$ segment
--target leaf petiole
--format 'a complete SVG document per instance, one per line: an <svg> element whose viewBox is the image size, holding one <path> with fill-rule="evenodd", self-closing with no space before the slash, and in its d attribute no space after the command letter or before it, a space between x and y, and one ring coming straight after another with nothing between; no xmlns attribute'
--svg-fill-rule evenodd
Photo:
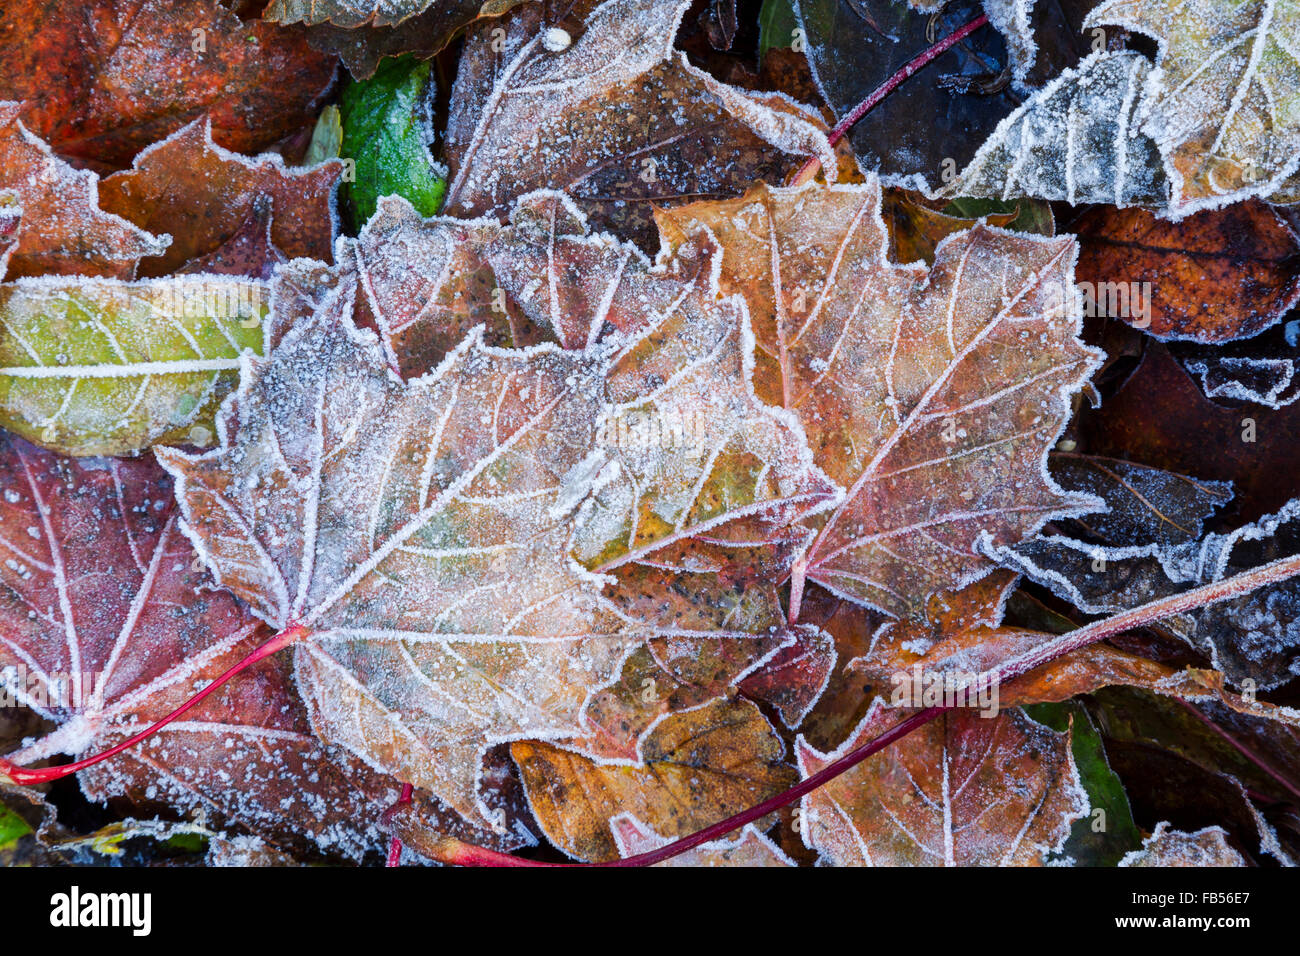
<svg viewBox="0 0 1300 956"><path fill-rule="evenodd" d="M22 767L0 757L0 782L26 786L52 782L69 776L118 754L143 741L187 712L233 678L258 662L304 639L310 632L304 625L292 625L276 635L218 677L203 689L169 714L136 734L100 753L68 764L32 769Z"/></svg>
<svg viewBox="0 0 1300 956"><path fill-rule="evenodd" d="M948 36L923 51L897 71L837 123L828 135L828 142L832 147L845 136L850 128L888 96L905 81L933 60L988 23L987 15L980 14ZM788 184L792 187L800 186L810 181L821 167L820 159L814 156L809 158Z"/></svg>

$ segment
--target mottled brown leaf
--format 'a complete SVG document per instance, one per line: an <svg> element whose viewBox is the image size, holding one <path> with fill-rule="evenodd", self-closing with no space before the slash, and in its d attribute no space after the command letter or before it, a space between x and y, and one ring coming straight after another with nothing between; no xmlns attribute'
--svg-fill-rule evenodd
<svg viewBox="0 0 1300 956"><path fill-rule="evenodd" d="M22 116L25 125L61 153L101 167L122 167L141 149L206 114L211 119L216 141L226 148L255 154L309 123L333 83L336 67L333 59L308 47L303 31L259 21L245 23L216 0L101 0L73 5L50 0L8 2L0 13L0 99L27 101ZM57 82L49 75L57 67Z"/></svg>
<svg viewBox="0 0 1300 956"><path fill-rule="evenodd" d="M820 117L779 94L756 94L725 86L672 51L673 36L689 4L686 0L587 0L581 36L548 34L539 4L514 11L501 27L487 23L469 36L453 93L445 153L453 173L444 208L457 216L503 213L514 199L537 188L566 189L599 226L649 245L654 237L650 206L739 193L754 180L778 178L810 154L821 156L828 170L835 167ZM504 41L491 31L506 29Z"/></svg>
<svg viewBox="0 0 1300 956"><path fill-rule="evenodd" d="M1070 733L1056 733L1012 710L989 719L961 710L946 713L802 799L802 824L805 842L832 865L1025 866L1043 865L1045 856L1067 840L1071 823L1085 814L1089 806L1070 752ZM801 740L796 751L804 778L883 732L897 720L896 715L878 704L849 739L832 754L820 754Z"/></svg>
<svg viewBox="0 0 1300 956"><path fill-rule="evenodd" d="M338 161L329 161L307 170L289 169L276 153L250 158L225 150L212 141L210 124L198 119L165 140L146 149L135 158L132 168L107 177L100 186L101 207L154 233L171 235L173 241L164 254L141 262L140 276L164 275L177 270L187 262L213 252L232 239L259 205L270 219L270 241L286 256L331 261L335 224L332 193L344 167Z"/></svg>
<svg viewBox="0 0 1300 956"><path fill-rule="evenodd" d="M757 343L754 377L758 397L796 413L807 432L816 462L848 490L844 502L813 523L818 533L794 578L795 610L804 577L840 594L899 615L919 613L934 590L955 588L984 574L990 565L973 550L978 534L1014 541L1033 533L1047 519L1086 509L1089 497L1065 494L1046 473L1044 458L1070 416L1069 395L1084 384L1100 355L1082 344L1073 284L1074 240L1026 236L981 226L953 235L938 246L933 267L889 263L877 182L862 187L756 188L740 200L690 205L658 214L666 245L680 243L697 221L709 227L723 248L722 289L747 297Z"/></svg>
<svg viewBox="0 0 1300 956"><path fill-rule="evenodd" d="M590 860L616 859L619 855L610 824L616 815L629 812L661 836L679 838L784 791L797 777L784 761L785 746L755 706L745 701L721 701L700 709L670 716L655 727L644 745L644 764L631 766L596 761L542 741L525 741L512 744L511 751L520 768L535 816L550 841L574 857Z"/></svg>

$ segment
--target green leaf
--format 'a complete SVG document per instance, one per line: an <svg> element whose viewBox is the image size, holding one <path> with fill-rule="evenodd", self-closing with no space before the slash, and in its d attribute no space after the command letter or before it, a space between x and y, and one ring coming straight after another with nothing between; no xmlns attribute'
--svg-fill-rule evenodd
<svg viewBox="0 0 1300 956"><path fill-rule="evenodd" d="M433 215L440 209L447 185L445 170L433 161L429 150L432 134L428 115L430 92L430 64L407 56L384 62L369 80L350 83L341 96L340 113L343 131L341 157L355 162L351 183L345 171L345 192L358 225L373 216L380 196L401 195L423 216Z"/></svg>
<svg viewBox="0 0 1300 956"><path fill-rule="evenodd" d="M7 847L23 836L32 832L32 828L24 819L5 807L0 806L0 849Z"/></svg>
<svg viewBox="0 0 1300 956"><path fill-rule="evenodd" d="M0 426L53 450L72 455L122 455L162 442L207 445L214 440L213 416L222 399L238 384L241 351L262 352L262 322L268 311L265 283L236 277L196 275L132 282L103 279L26 279L0 286Z"/></svg>
<svg viewBox="0 0 1300 956"><path fill-rule="evenodd" d="M793 45L795 32L799 25L794 9L793 0L764 0L759 16L759 54L760 58L770 50L780 48L789 48Z"/></svg>
<svg viewBox="0 0 1300 956"><path fill-rule="evenodd" d="M1040 200L1024 198L1005 200L971 197L953 198L943 210L945 214L971 219L977 219L985 216L1015 214L1015 218L1009 222L1005 228L1016 231L1049 236L1055 236L1055 222L1049 203Z"/></svg>
<svg viewBox="0 0 1300 956"><path fill-rule="evenodd" d="M1072 752L1082 784L1088 795L1093 812L1074 823L1071 834L1061 852L1074 859L1078 866L1114 866L1128 852L1139 848L1143 839L1133 820L1129 803L1121 780L1109 766L1101 736L1084 708L1075 701L1030 705L1022 709L1033 719L1058 732L1066 730L1072 715Z"/></svg>

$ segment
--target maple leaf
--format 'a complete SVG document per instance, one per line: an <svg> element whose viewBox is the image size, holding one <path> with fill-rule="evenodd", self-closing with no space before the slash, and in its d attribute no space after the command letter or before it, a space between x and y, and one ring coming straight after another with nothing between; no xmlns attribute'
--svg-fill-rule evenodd
<svg viewBox="0 0 1300 956"><path fill-rule="evenodd" d="M654 728L645 744L643 764L631 766L599 761L542 741L522 741L511 744L511 752L521 772L534 815L550 841L569 854L587 860L616 859L619 855L610 821L620 813L631 813L659 834L680 838L780 792L795 781L793 770L782 762L786 747L752 702L717 701L706 707L667 717Z"/></svg>
<svg viewBox="0 0 1300 956"><path fill-rule="evenodd" d="M1179 215L1273 192L1300 167L1300 60L1293 42L1300 30L1300 5L1293 0L1251 0L1239 3L1202 0L1180 3L1105 0L1090 13L1084 26L1111 24L1144 33L1160 44L1153 89L1142 109L1142 130L1159 144L1172 188L1171 210Z"/></svg>
<svg viewBox="0 0 1300 956"><path fill-rule="evenodd" d="M472 336L431 375L405 384L392 373L377 340L339 320L344 296L338 293L314 318L291 329L268 359L249 363L237 402L222 414L223 447L202 457L161 448L158 459L175 475L189 534L219 579L279 630L302 624L315 634L297 653L297 674L318 732L404 780L440 795L465 815L486 817L473 788L485 744L513 736L575 732L587 695L610 680L636 640L600 596L600 581L564 557L573 516L554 499L592 446L599 392L599 365L554 349L517 353L493 352Z"/></svg>
<svg viewBox="0 0 1300 956"><path fill-rule="evenodd" d="M22 209L22 222L18 229L16 246L9 251L8 277L74 273L132 279L141 256L162 254L171 237L155 236L100 208L97 177L93 172L74 169L55 155L48 144L32 134L18 118L25 108L22 103L0 102L0 189L15 196Z"/></svg>
<svg viewBox="0 0 1300 956"><path fill-rule="evenodd" d="M242 350L262 351L266 290L261 282L221 276L182 276L140 281L24 279L0 286L0 424L49 448L80 455L123 454L166 440L205 445L211 443L213 412L235 384Z"/></svg>
<svg viewBox="0 0 1300 956"><path fill-rule="evenodd" d="M1156 141L1138 131L1144 92L1152 72L1148 59L1135 52L1099 52L1061 74L1012 111L990 133L962 171L939 191L942 195L1008 198L1023 196L1080 204L1103 203L1122 206L1167 204L1170 189Z"/></svg>
<svg viewBox="0 0 1300 956"><path fill-rule="evenodd" d="M596 345L609 347L599 445L586 468L594 482L573 545L574 556L598 573L614 573L654 553L663 561L665 548L708 535L716 553L728 543L777 542L796 520L833 502L839 491L811 461L799 426L755 396L747 371L752 352L745 306L737 299L718 301L711 267L717 249L705 237L671 261L653 267L634 245L589 232L584 216L562 193L538 192L519 200L506 227L489 220L421 219L406 202L388 199L355 242L343 241L340 265L327 278L335 289L355 289L357 320L377 327L395 363L409 375L431 367L485 317L493 340L508 345L547 337L574 351ZM276 296L281 326L301 320L321 289L319 276L288 271ZM682 564L706 559L694 552L679 558Z"/></svg>
<svg viewBox="0 0 1300 956"><path fill-rule="evenodd" d="M982 226L950 236L937 247L934 265L889 263L878 182L856 187L756 188L738 200L695 204L657 214L663 239L669 248L687 236L697 221L711 229L722 249L722 289L747 296L757 343L754 378L757 395L798 415L813 448L814 460L848 491L845 500L817 521L817 536L796 572L794 612L803 576L839 594L899 615L918 613L934 590L955 588L987 572L989 564L972 550L977 533L1018 541L1050 519L1088 508L1089 497L1063 493L1046 473L1044 457L1070 417L1068 396L1087 380L1100 355L1081 343L1072 275L1074 240L1024 236Z"/></svg>
<svg viewBox="0 0 1300 956"><path fill-rule="evenodd" d="M1071 228L1079 234L1081 249L1077 273L1079 282L1092 292L1089 314L1118 318L1161 340L1181 339L1213 344L1251 337L1279 321L1300 299L1300 276L1294 267L1300 248L1295 232L1265 203L1253 199L1219 210L1206 210L1175 222L1161 220L1145 210L1096 209L1085 214ZM1124 283L1113 283L1115 276L1124 276ZM1145 289L1145 303L1137 300Z"/></svg>
<svg viewBox="0 0 1300 956"><path fill-rule="evenodd" d="M330 261L334 236L333 192L344 166L333 160L307 170L292 170L275 153L249 158L223 149L213 141L210 121L198 119L136 155L131 168L106 177L100 188L101 207L154 233L172 235L172 243L163 254L143 260L139 275L156 276L172 273L186 263L214 251L231 239L260 204L270 221L270 240L284 256Z"/></svg>
<svg viewBox="0 0 1300 956"><path fill-rule="evenodd" d="M806 844L834 866L929 865L1043 865L1046 854L1060 847L1069 836L1071 823L1085 815L1089 805L1070 751L1070 733L1056 733L1012 710L988 719L970 711L950 711L910 735L905 746L889 748L803 798L801 830ZM833 754L820 754L801 739L795 749L802 775L808 776L884 731L897 717L878 702L854 733Z"/></svg>
<svg viewBox="0 0 1300 956"><path fill-rule="evenodd" d="M138 151L203 115L210 116L218 143L251 154L273 144L310 121L333 82L336 68L332 58L309 49L301 30L260 22L244 23L217 0L123 2L119 0L99 0L74 7L51 0L25 0L7 3L0 17L0 99L26 101L22 121L61 154L105 166L122 166ZM58 64L61 82L52 87L46 80L51 64Z"/></svg>
<svg viewBox="0 0 1300 956"><path fill-rule="evenodd" d="M617 677L626 655L647 637L672 636L687 648L720 638L753 639L749 621L716 610L736 606L732 596L686 598L706 611L693 621L669 610L636 613L616 571L635 572L651 553L675 547L725 551L743 545L718 530L732 522L742 538L825 502L834 489L812 465L796 425L756 401L745 379L744 309L707 293L707 282L628 270L629 286L672 308L636 316L641 327L582 351L546 346L503 352L484 346L477 331L445 356L435 372L403 383L391 370L389 354L374 337L349 326L359 296L371 294L383 272L368 268L358 282L356 251L345 248L338 270L287 311L294 315L267 361L251 360L237 401L223 415L224 447L201 458L163 449L158 457L176 476L189 530L220 579L278 628L305 625L315 636L298 650L298 673L318 731L472 815L474 770L487 743L519 737L581 737L591 730L581 717L591 695ZM699 414L708 456L691 458L675 447L623 449L600 436L612 400L651 402ZM381 262L390 272L409 260L422 235L442 251L466 225L434 219L405 241L393 239ZM567 557L579 538L587 543L598 577ZM647 529L628 536L644 503ZM718 540L691 545L707 531Z"/></svg>
<svg viewBox="0 0 1300 956"><path fill-rule="evenodd" d="M484 25L468 37L452 97L444 150L452 171L445 210L460 217L503 212L515 198L539 188L566 189L596 224L630 238L652 238L648 206L691 197L738 194L753 180L783 175L786 161L781 154L821 156L827 170L835 167L820 117L778 94L754 94L722 84L672 51L673 36L689 4L686 0L586 0L582 34L565 46L543 23L541 8L533 4L513 12L500 27ZM491 30L507 31L499 44Z"/></svg>
<svg viewBox="0 0 1300 956"><path fill-rule="evenodd" d="M1127 855L1118 865L1122 867L1235 867L1247 865L1242 855L1227 842L1227 834L1222 827L1210 826L1192 833L1176 830L1167 822L1161 822L1144 842L1142 848Z"/></svg>
<svg viewBox="0 0 1300 956"><path fill-rule="evenodd" d="M19 702L59 726L11 755L27 763L62 752L75 756L105 749L175 709L193 693L266 640L266 627L224 591L215 590L180 529L169 477L151 460L64 459L9 436L0 440L0 544L7 556L0 573L8 598L0 607L0 673ZM282 840L306 839L318 846L356 858L378 846L377 819L396 798L400 786L343 754L333 753L315 738L283 663L264 660L178 721L115 760L80 772L81 788L93 801L128 796L147 806L166 805L212 815ZM435 811L424 806L420 814L427 823Z"/></svg>
<svg viewBox="0 0 1300 956"><path fill-rule="evenodd" d="M780 848L751 825L747 825L735 839L711 841L656 865L662 867L683 867L694 866L717 867L739 866L746 867L791 867L796 865ZM619 814L611 818L610 825L620 855L625 858L654 850L667 845L671 840L659 834L631 814Z"/></svg>

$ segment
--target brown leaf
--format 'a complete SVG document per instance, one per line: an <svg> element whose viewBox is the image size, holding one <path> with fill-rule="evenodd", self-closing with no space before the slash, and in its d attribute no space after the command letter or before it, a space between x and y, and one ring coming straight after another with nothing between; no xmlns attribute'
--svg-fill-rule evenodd
<svg viewBox="0 0 1300 956"><path fill-rule="evenodd" d="M1300 472L1300 405L1290 405L1276 411L1265 408L1226 408L1209 401L1163 346L1149 347L1138 368L1100 408L1080 416L1080 429L1089 453L1134 461L1173 472L1234 483L1234 516L1250 521L1282 507L1295 492L1277 477Z"/></svg>
<svg viewBox="0 0 1300 956"><path fill-rule="evenodd" d="M754 383L759 397L795 412L808 434L816 462L849 491L844 502L815 523L818 534L794 579L796 613L802 576L844 596L899 615L920 614L930 593L958 587L986 573L990 564L973 550L977 535L1013 541L1032 533L1048 519L1088 508L1088 497L1064 494L1045 472L1045 456L1070 416L1069 395L1084 384L1100 357L1081 342L1072 284L1073 241L1012 234L982 226L954 235L938 247L934 266L890 264L877 182L860 187L776 189L760 184L742 199L682 207L657 214L666 246L680 243L698 221L709 227L723 248L722 289L746 295L757 343Z"/></svg>
<svg viewBox="0 0 1300 956"><path fill-rule="evenodd" d="M212 141L210 123L198 119L165 140L146 149L135 158L132 168L107 177L100 186L102 207L154 233L171 235L174 239L164 254L141 262L141 276L169 275L187 262L213 252L234 237L261 203L270 219L270 240L285 256L331 261L334 233L333 192L344 167L333 160L307 170L289 169L278 155L268 154L251 159L225 150Z"/></svg>
<svg viewBox="0 0 1300 956"><path fill-rule="evenodd" d="M1240 853L1229 845L1226 832L1219 826L1207 827L1193 833L1175 830L1166 822L1161 822L1143 844L1142 849L1129 853L1118 865L1122 867L1240 867L1248 865Z"/></svg>
<svg viewBox="0 0 1300 956"><path fill-rule="evenodd" d="M433 57L445 48L461 30L478 18L500 16L523 0L436 0L432 3L417 0L410 8L426 7L423 11L395 22L395 18L374 4L296 2L292 0L274 0L263 14L266 19L285 23L304 22L312 24L306 33L312 48L339 56L353 77L359 80L371 78L384 57L412 53L421 58ZM366 20L368 10L374 12Z"/></svg>
<svg viewBox="0 0 1300 956"><path fill-rule="evenodd" d="M105 167L123 167L136 152L202 116L210 116L218 144L245 153L257 153L309 123L333 83L336 67L332 58L309 48L303 31L258 21L244 23L217 0L95 0L73 6L53 0L23 0L7 3L0 15L0 99L27 101L21 117L31 131L49 142L58 153ZM58 68L58 82L50 83L50 69Z"/></svg>
<svg viewBox="0 0 1300 956"><path fill-rule="evenodd" d="M1278 321L1300 298L1300 243L1290 228L1264 203L1252 200L1219 210L1201 212L1177 222L1159 219L1146 210L1099 207L1086 213L1072 227L1081 237L1077 277L1091 301L1089 314L1118 318L1161 340L1184 339L1214 344L1252 336Z"/></svg>
<svg viewBox="0 0 1300 956"><path fill-rule="evenodd" d="M571 855L588 860L609 860L620 856L609 823L619 813L630 813L663 837L682 837L782 792L796 780L794 772L783 761L786 748L754 704L739 700L715 702L707 707L668 717L655 727L645 744L643 766L626 766L599 762L542 741L515 742L510 749L520 768L536 819L552 843Z"/></svg>
<svg viewBox="0 0 1300 956"><path fill-rule="evenodd" d="M56 156L47 144L31 133L19 119L24 104L0 102L0 189L15 194L22 211L22 222L17 228L17 243L10 253L8 277L49 274L78 274L130 279L141 256L162 254L168 243L168 237L153 235L106 211L99 206L98 177L92 172L72 168Z"/></svg>
<svg viewBox="0 0 1300 956"><path fill-rule="evenodd" d="M669 312L620 344L642 364L624 363L602 343L589 352L545 346L512 352L487 348L475 333L449 353L434 373L403 383L374 335L349 325L357 284L342 280L319 291L318 309L289 328L267 360L254 362L236 401L225 406L222 448L201 457L163 448L159 459L182 481L178 488L189 532L222 581L278 629L301 624L312 634L297 650L297 675L317 732L386 771L440 797L468 817L489 820L475 787L481 755L492 743L528 737L580 737L588 732L583 715L595 692L615 680L630 651L656 635L691 643L755 636L744 619L702 616L705 624L629 614L607 576L652 560L652 551L687 542L735 516L748 534L759 517L815 502L825 484L798 453L798 432L745 395L740 310L725 301L706 308L704 291L674 282L678 297L700 296L692 337L680 336ZM639 369L669 376L656 401L710 402L723 423L737 401L748 425L708 434L708 440L756 443L730 473L719 448L709 469L671 449L601 443L599 428L606 402L638 395L621 389ZM602 521L619 530L633 522L617 513L621 482L637 483L644 500L663 499L655 515L667 528L635 553L618 543L595 576L568 557L576 532L596 528L593 495L602 494ZM713 362L734 382L725 391L712 384ZM763 455L773 463L754 484Z"/></svg>
<svg viewBox="0 0 1300 956"><path fill-rule="evenodd" d="M820 155L828 168L834 169L821 118L778 94L754 94L723 85L672 51L672 40L689 0L585 0L582 35L547 33L539 4L518 9L501 25L485 24L468 37L453 92L445 152L453 173L444 208L453 215L501 214L515 198L537 188L567 189L597 226L646 244L654 238L650 207L702 197L736 195L755 180L778 178L809 154ZM506 29L503 41L491 31Z"/></svg>
<svg viewBox="0 0 1300 956"><path fill-rule="evenodd" d="M693 866L716 867L791 867L797 865L783 851L751 825L747 825L735 839L711 841L654 865L661 867L689 867ZM667 845L672 840L659 834L631 814L620 814L610 819L610 825L621 856L625 858L653 851Z"/></svg>
<svg viewBox="0 0 1300 956"><path fill-rule="evenodd" d="M806 843L832 865L1041 866L1047 853L1060 847L1069 836L1071 823L1085 814L1089 806L1070 752L1070 733L1055 733L1013 710L988 719L969 711L950 711L910 734L906 739L858 765L803 798L801 827ZM820 754L801 739L797 747L800 770L805 778L875 737L896 722L896 716L878 703L856 731L833 754Z"/></svg>

